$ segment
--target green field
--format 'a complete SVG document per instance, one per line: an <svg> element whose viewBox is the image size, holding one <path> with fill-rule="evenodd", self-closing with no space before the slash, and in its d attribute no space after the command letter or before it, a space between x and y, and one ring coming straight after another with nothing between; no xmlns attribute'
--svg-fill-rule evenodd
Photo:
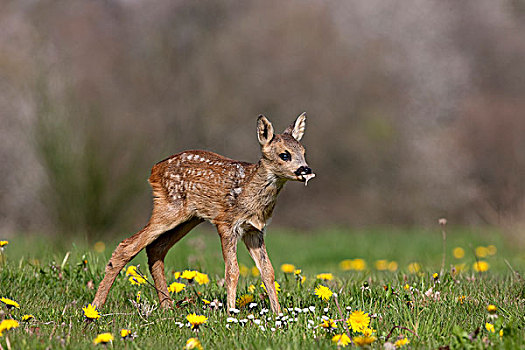
<svg viewBox="0 0 525 350"><path fill-rule="evenodd" d="M266 237L268 251L276 271L276 279L282 288L278 296L284 315L265 314L268 303L259 278L251 274L253 265L243 245L239 244L239 262L243 265L237 296L250 294L257 304L251 310L248 306L240 307L240 313L231 315L223 308L213 309L204 300L225 302L225 290L222 286L223 265L218 236L206 229L194 231L171 250L166 259L167 283L175 282L174 272L189 269L207 273L211 282L202 285L179 278L187 286L182 292L172 294L178 306L168 312L158 308L155 290L148 284L132 285L123 271L115 283L97 321L87 322L82 309L92 300L110 254L118 241L105 242L106 248L75 241L40 236L22 236L10 239L0 258L0 296L16 301L21 308L9 308L0 302L0 319L14 319L20 321L20 327L3 331L0 343L2 349L93 348L93 339L100 333L111 332L115 339L107 347L143 349L183 348L190 337L198 337L205 349L299 349L308 348L337 349L332 340L334 335L346 333L357 343L364 340L362 332L343 326L351 314L361 309L370 316L371 348L387 346L404 337L410 341L404 348L525 348L525 275L525 253L508 240L497 230L447 228L445 270L440 274L443 255L442 231L438 228L425 230L384 228L355 230L337 229L308 233L270 229ZM197 333L187 326L186 316L194 312L208 317ZM338 294L325 301L314 295L314 289L322 284ZM150 279L144 251L131 262ZM279 267L287 262L302 270L303 283L292 273L283 273ZM335 320L336 329L322 328L323 317ZM134 339L121 339L119 332L124 328L133 331ZM488 271L478 272L473 270L476 260L487 264ZM333 273L333 280L323 280L315 277L321 273ZM455 247L463 248L464 257L453 257ZM28 323L20 320L25 314L35 315ZM367 266L358 266L353 259L363 259ZM487 305L496 305L496 312L488 313ZM140 302L135 304L137 291L141 291ZM339 264L347 259L345 270ZM249 292L249 285L255 286L255 291Z"/></svg>

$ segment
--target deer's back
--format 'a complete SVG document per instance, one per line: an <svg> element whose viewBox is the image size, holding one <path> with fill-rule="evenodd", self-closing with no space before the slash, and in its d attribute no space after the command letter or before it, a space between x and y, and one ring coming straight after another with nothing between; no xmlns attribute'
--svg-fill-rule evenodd
<svg viewBox="0 0 525 350"><path fill-rule="evenodd" d="M255 168L254 164L233 160L208 151L192 150L174 155L158 163L153 167L149 181L153 188L155 197L159 197L169 205L179 208L183 207L189 215L199 217L210 221L234 207L246 181L250 178Z"/></svg>

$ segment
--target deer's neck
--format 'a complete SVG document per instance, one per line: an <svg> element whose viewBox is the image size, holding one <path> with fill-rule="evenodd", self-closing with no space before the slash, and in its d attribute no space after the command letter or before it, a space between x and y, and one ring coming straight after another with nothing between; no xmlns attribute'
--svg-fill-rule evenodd
<svg viewBox="0 0 525 350"><path fill-rule="evenodd" d="M265 160L261 159L255 166L254 174L245 185L244 196L242 205L247 214L249 223L259 230L263 230L267 221L272 215L278 194L286 183L286 179L280 178L270 171L268 166L265 164Z"/></svg>

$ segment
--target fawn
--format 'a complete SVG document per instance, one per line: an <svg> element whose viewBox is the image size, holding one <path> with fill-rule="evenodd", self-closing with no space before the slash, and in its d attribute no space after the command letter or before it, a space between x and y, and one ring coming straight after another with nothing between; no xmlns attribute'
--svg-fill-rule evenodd
<svg viewBox="0 0 525 350"><path fill-rule="evenodd" d="M315 176L305 161L305 149L299 142L304 134L307 116L303 113L281 134L274 134L273 126L266 117L260 115L257 121L257 135L263 157L255 164L233 160L211 152L199 150L186 151L172 156L153 166L149 182L153 190L153 210L149 221L143 229L118 245L105 269L105 276L99 286L93 302L98 307L102 306L116 277L124 266L145 247L149 266L162 308L171 307L173 302L170 297L164 272L164 258L170 248L196 226L206 220L215 225L220 237L225 265L225 282L227 290L227 308L234 308L239 271L237 260L237 240L243 240L260 273L268 294L272 311L281 312L274 284L274 271L265 248L264 235L266 224L272 215L278 194L287 180L301 181L306 183Z"/></svg>

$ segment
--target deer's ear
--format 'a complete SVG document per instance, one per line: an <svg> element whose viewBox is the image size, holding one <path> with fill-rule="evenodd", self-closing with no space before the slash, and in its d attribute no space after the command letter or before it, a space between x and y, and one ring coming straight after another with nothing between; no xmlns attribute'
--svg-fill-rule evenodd
<svg viewBox="0 0 525 350"><path fill-rule="evenodd" d="M273 139L274 135L274 131L273 127L271 123L265 116L261 115L258 117L257 124L257 135L259 143L263 146L267 144Z"/></svg>
<svg viewBox="0 0 525 350"><path fill-rule="evenodd" d="M302 138L304 134L306 126L306 114L304 111L302 114L298 116L294 123L293 123L282 133L289 134L299 142Z"/></svg>

